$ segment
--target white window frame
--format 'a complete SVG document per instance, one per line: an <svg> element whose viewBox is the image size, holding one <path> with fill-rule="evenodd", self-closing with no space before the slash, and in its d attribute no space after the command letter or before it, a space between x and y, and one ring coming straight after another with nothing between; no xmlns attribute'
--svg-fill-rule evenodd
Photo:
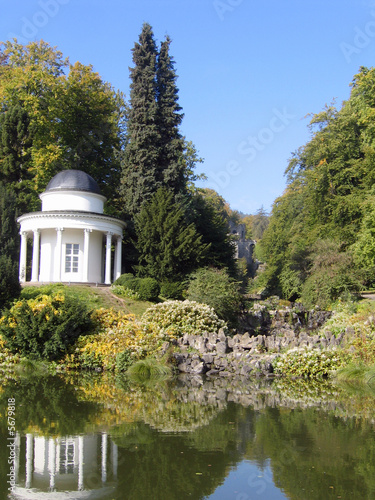
<svg viewBox="0 0 375 500"><path fill-rule="evenodd" d="M65 273L78 273L79 271L79 249L80 245L75 243L66 243L65 248Z"/></svg>

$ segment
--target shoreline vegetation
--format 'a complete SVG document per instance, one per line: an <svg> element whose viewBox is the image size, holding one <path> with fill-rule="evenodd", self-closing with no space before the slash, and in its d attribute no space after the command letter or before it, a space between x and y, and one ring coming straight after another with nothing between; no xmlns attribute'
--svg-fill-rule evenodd
<svg viewBox="0 0 375 500"><path fill-rule="evenodd" d="M176 70L168 36L159 44L149 23L145 23L132 50L131 84L128 101L96 72L79 62L71 65L61 52L42 40L23 45L14 40L0 46L0 129L2 138L0 152L0 370L36 368L60 371L138 372L141 377L164 377L179 371L225 378L234 373L241 377L340 378L373 385L375 365L375 300L358 298L362 289L375 289L375 235L374 183L375 139L374 114L375 68L362 67L352 80L350 98L337 108L335 102L310 117L311 138L292 155L285 172L288 188L275 200L270 215L262 207L255 215L237 213L214 189L196 187L195 182L206 177L195 170L203 161L193 143L180 132L183 115L179 102ZM41 210L39 196L56 174L75 167L94 178L107 201L104 212L126 223L121 265L126 271L110 289L56 285L20 288L18 215ZM251 242L257 244L237 260L234 253ZM23 277L30 274L30 258ZM251 300L249 295L262 297L266 300ZM82 101L87 111L82 118Z"/></svg>
<svg viewBox="0 0 375 500"><path fill-rule="evenodd" d="M156 303L141 300L117 285L107 288L52 284L37 287L29 286L23 288L20 298L0 319L0 373L5 376L15 371L27 371L56 373L82 371L124 373L139 379L168 378L182 372L218 378L307 378L327 378L359 385L375 386L375 301L364 299L348 302L337 301L328 312L318 310L306 311L301 304L292 304L273 298L263 301L249 302L241 317L241 325L235 330L228 327L209 306L188 300L166 300L160 297Z"/></svg>

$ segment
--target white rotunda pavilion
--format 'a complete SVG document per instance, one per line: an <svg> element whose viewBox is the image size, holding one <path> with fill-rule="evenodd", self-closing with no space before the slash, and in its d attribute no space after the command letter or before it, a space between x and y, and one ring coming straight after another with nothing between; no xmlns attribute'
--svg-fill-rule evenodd
<svg viewBox="0 0 375 500"><path fill-rule="evenodd" d="M42 202L42 212L28 213L19 217L21 240L19 280L26 282L27 238L33 238L32 267L31 282L75 282L109 284L121 274L122 241L125 223L116 218L102 214L106 199L101 193L97 182L88 174L79 170L63 170L53 177L40 197ZM112 244L115 244L114 263L112 270Z"/></svg>

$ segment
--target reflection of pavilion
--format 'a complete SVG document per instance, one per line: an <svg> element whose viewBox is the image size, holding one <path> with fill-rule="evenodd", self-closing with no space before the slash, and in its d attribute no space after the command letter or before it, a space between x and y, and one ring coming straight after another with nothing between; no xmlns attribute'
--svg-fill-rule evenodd
<svg viewBox="0 0 375 500"><path fill-rule="evenodd" d="M13 494L15 498L46 498L50 499L65 498L94 498L99 492L103 494L109 492L115 486L117 478L118 452L117 446L109 440L106 432L99 435L95 435L49 438L27 434L25 438L17 435L16 440L16 482L17 486ZM68 492L74 493L74 496L66 496Z"/></svg>

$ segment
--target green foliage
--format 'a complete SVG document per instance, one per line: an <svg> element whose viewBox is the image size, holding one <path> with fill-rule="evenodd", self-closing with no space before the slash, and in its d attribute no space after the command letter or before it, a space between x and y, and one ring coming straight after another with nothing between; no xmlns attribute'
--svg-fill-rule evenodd
<svg viewBox="0 0 375 500"><path fill-rule="evenodd" d="M132 289L125 286L119 285L113 285L112 284L111 289L114 294L123 298L129 298L135 300L141 299L139 293Z"/></svg>
<svg viewBox="0 0 375 500"><path fill-rule="evenodd" d="M122 275L115 281L114 286L117 288L114 288L114 292L127 297L130 298L138 298L142 300L149 301L157 301L160 291L160 287L158 282L154 279L149 277L143 278L136 277L129 273L127 273ZM136 295L131 296L124 291L124 289L128 289L134 292Z"/></svg>
<svg viewBox="0 0 375 500"><path fill-rule="evenodd" d="M6 310L0 324L0 332L6 342L6 347L13 353L18 353L24 356L29 356L35 359L54 360L60 359L67 351L68 347L72 345L80 335L90 328L90 315L86 305L61 294L51 296L41 295L33 299L16 301L10 310Z"/></svg>
<svg viewBox="0 0 375 500"><path fill-rule="evenodd" d="M186 333L199 335L205 332L217 332L220 328L225 327L225 322L218 317L212 308L205 304L200 304L196 302L187 300L183 301L175 301L171 300L165 302L153 305L142 315L142 322L153 326L157 329L171 336L180 337Z"/></svg>
<svg viewBox="0 0 375 500"><path fill-rule="evenodd" d="M281 375L287 376L312 378L317 377L326 377L331 376L342 366L347 362L347 357L342 351L336 350L321 350L293 349L284 354L280 355L275 362L275 373Z"/></svg>
<svg viewBox="0 0 375 500"><path fill-rule="evenodd" d="M11 257L6 255L1 254L0 257L0 311L6 304L15 299L19 296L21 289L18 276L18 266L17 262L12 261Z"/></svg>
<svg viewBox="0 0 375 500"><path fill-rule="evenodd" d="M362 220L361 227L356 241L353 245L354 255L356 261L360 266L368 268L374 268L375 264L375 220L374 197L371 195L364 205L365 214Z"/></svg>
<svg viewBox="0 0 375 500"><path fill-rule="evenodd" d="M82 302L86 304L88 309L93 309L101 307L108 306L107 297L108 297L104 290L99 288L87 286L82 286L78 285L70 286L59 283L51 283L47 285L37 286L27 286L22 288L20 297L25 300L34 299L41 295L46 295L50 296L58 294L61 294L73 301Z"/></svg>
<svg viewBox="0 0 375 500"><path fill-rule="evenodd" d="M17 194L18 204L22 213L39 209L40 203L38 195L55 174L66 168L77 168L91 174L98 181L103 192L113 204L116 199L116 188L119 184L120 169L118 153L124 144L124 117L125 105L121 94L117 93L94 72L92 66L85 66L78 62L70 66L68 59L63 59L62 53L41 40L24 45L8 41L2 45L0 55L3 60L0 71L0 180L9 183Z"/></svg>
<svg viewBox="0 0 375 500"><path fill-rule="evenodd" d="M202 242L207 245L207 250L202 266L213 266L219 268L227 268L233 276L236 268L234 256L235 248L232 242L229 232L228 220L229 216L225 208L225 201L211 190L200 189L195 193L191 200L189 207L190 218L194 223L198 233L202 236Z"/></svg>
<svg viewBox="0 0 375 500"><path fill-rule="evenodd" d="M160 290L160 294L163 298L168 299L178 300L182 299L184 290L185 290L185 286L184 283L178 282L167 281L162 283Z"/></svg>
<svg viewBox="0 0 375 500"><path fill-rule="evenodd" d="M374 328L371 332L367 332L363 330L358 332L355 336L350 343L351 348L350 349L351 355L354 362L355 363L368 366L375 365L375 339Z"/></svg>
<svg viewBox="0 0 375 500"><path fill-rule="evenodd" d="M344 366L337 371L336 376L337 380L346 382L351 383L355 382L356 383L364 384L375 385L375 364L371 366L361 363L362 364L354 363L350 363L346 366Z"/></svg>
<svg viewBox="0 0 375 500"><path fill-rule="evenodd" d="M172 370L170 366L152 357L145 358L147 359L137 361L128 368L127 373L133 381L136 380L139 382L143 382L149 380L158 380L167 378L172 375Z"/></svg>
<svg viewBox="0 0 375 500"><path fill-rule="evenodd" d="M151 301L157 301L160 291L160 287L158 282L153 278L147 277L145 278L141 278L138 285L137 290L141 299Z"/></svg>
<svg viewBox="0 0 375 500"><path fill-rule="evenodd" d="M262 239L263 235L269 224L269 215L262 205L261 208L257 210L256 214L252 216L251 227L251 232L252 238L258 240Z"/></svg>
<svg viewBox="0 0 375 500"><path fill-rule="evenodd" d="M0 310L9 301L18 297L20 291L20 287L18 275L18 263L19 259L18 256L19 240L18 229L16 221L17 214L16 201L16 197L14 193L0 182Z"/></svg>
<svg viewBox="0 0 375 500"><path fill-rule="evenodd" d="M205 258L209 245L203 243L202 236L198 234L193 223L188 224L185 220L184 212L181 205L175 202L173 193L165 188L160 188L143 207L135 221L137 236L137 245L139 257L138 273L144 276L152 277L160 281L169 280L180 280L187 274L198 267Z"/></svg>
<svg viewBox="0 0 375 500"><path fill-rule="evenodd" d="M130 101L127 126L128 140L122 160L121 193L127 216L133 218L142 209L143 203L147 202L159 188L166 187L176 196L186 195L189 190L191 182L198 178L193 172L195 165L201 161L193 145L182 136L179 129L183 116L178 101L178 89L176 85L177 76L174 67L174 61L169 52L171 40L167 36L158 50L151 26L145 22L138 40L133 49L133 59L134 67L130 69Z"/></svg>
<svg viewBox="0 0 375 500"><path fill-rule="evenodd" d="M187 186L187 181L185 167L185 163L183 158L185 145L184 141L179 131L179 127L183 118L182 109L178 103L178 89L176 85L177 76L174 67L174 61L169 53L169 49L171 41L168 35L161 45L157 60L156 74L157 102L157 126L159 134L159 151L158 166L161 185L166 186L176 194L180 194L185 193Z"/></svg>
<svg viewBox="0 0 375 500"><path fill-rule="evenodd" d="M132 274L130 273L125 273L115 280L114 285L123 286L123 287L127 287L128 283L136 277Z"/></svg>
<svg viewBox="0 0 375 500"><path fill-rule="evenodd" d="M30 119L28 114L19 103L14 105L10 104L0 115L0 182L3 183L15 193L20 214L25 213L28 209L33 197L30 171L32 165L31 158L32 133L30 129Z"/></svg>
<svg viewBox="0 0 375 500"><path fill-rule="evenodd" d="M157 125L156 78L156 70L157 50L151 25L144 23L139 40L133 47L133 57L134 67L130 69L130 105L128 113L128 135L129 141L127 145L122 163L121 191L126 213L132 216L139 212L143 203L160 187L160 180L158 176L159 141L160 137Z"/></svg>
<svg viewBox="0 0 375 500"><path fill-rule="evenodd" d="M129 350L125 350L116 355L116 371L119 372L126 372L129 368L134 362L134 358L132 356L130 351Z"/></svg>
<svg viewBox="0 0 375 500"><path fill-rule="evenodd" d="M352 294L360 291L362 286L359 273L354 263L352 256L349 252L340 252L338 244L330 240L319 240L312 246L311 255L311 259L312 265L310 269L308 277L303 285L301 296L302 302L308 307L312 307L315 305L325 308L340 297L348 298Z"/></svg>
<svg viewBox="0 0 375 500"><path fill-rule="evenodd" d="M236 324L240 312L241 302L241 296L239 292L239 284L232 279L225 270L220 270L213 268L202 268L191 275L191 280L188 287L187 294L187 299L206 304L214 309L219 318L229 322L232 326Z"/></svg>
<svg viewBox="0 0 375 500"><path fill-rule="evenodd" d="M286 170L288 185L283 195L275 201L269 223L262 240L267 266L265 277L270 293L277 293L287 298L289 294L307 296L310 301L319 299L326 304L347 290L356 291L365 271L368 284L373 280L374 256L373 240L374 226L373 199L375 144L374 112L375 104L373 93L375 78L375 69L362 68L354 78L350 97L338 111L333 104L325 107L323 111L310 118L311 139L294 153ZM336 263L329 266L328 276L324 280L323 270L314 269L315 277L309 272L310 258L314 250L313 245L319 240L337 242ZM352 258L348 252L352 247L356 265L352 265ZM328 279L333 281L332 287L327 286ZM346 265L348 270L340 277Z"/></svg>

